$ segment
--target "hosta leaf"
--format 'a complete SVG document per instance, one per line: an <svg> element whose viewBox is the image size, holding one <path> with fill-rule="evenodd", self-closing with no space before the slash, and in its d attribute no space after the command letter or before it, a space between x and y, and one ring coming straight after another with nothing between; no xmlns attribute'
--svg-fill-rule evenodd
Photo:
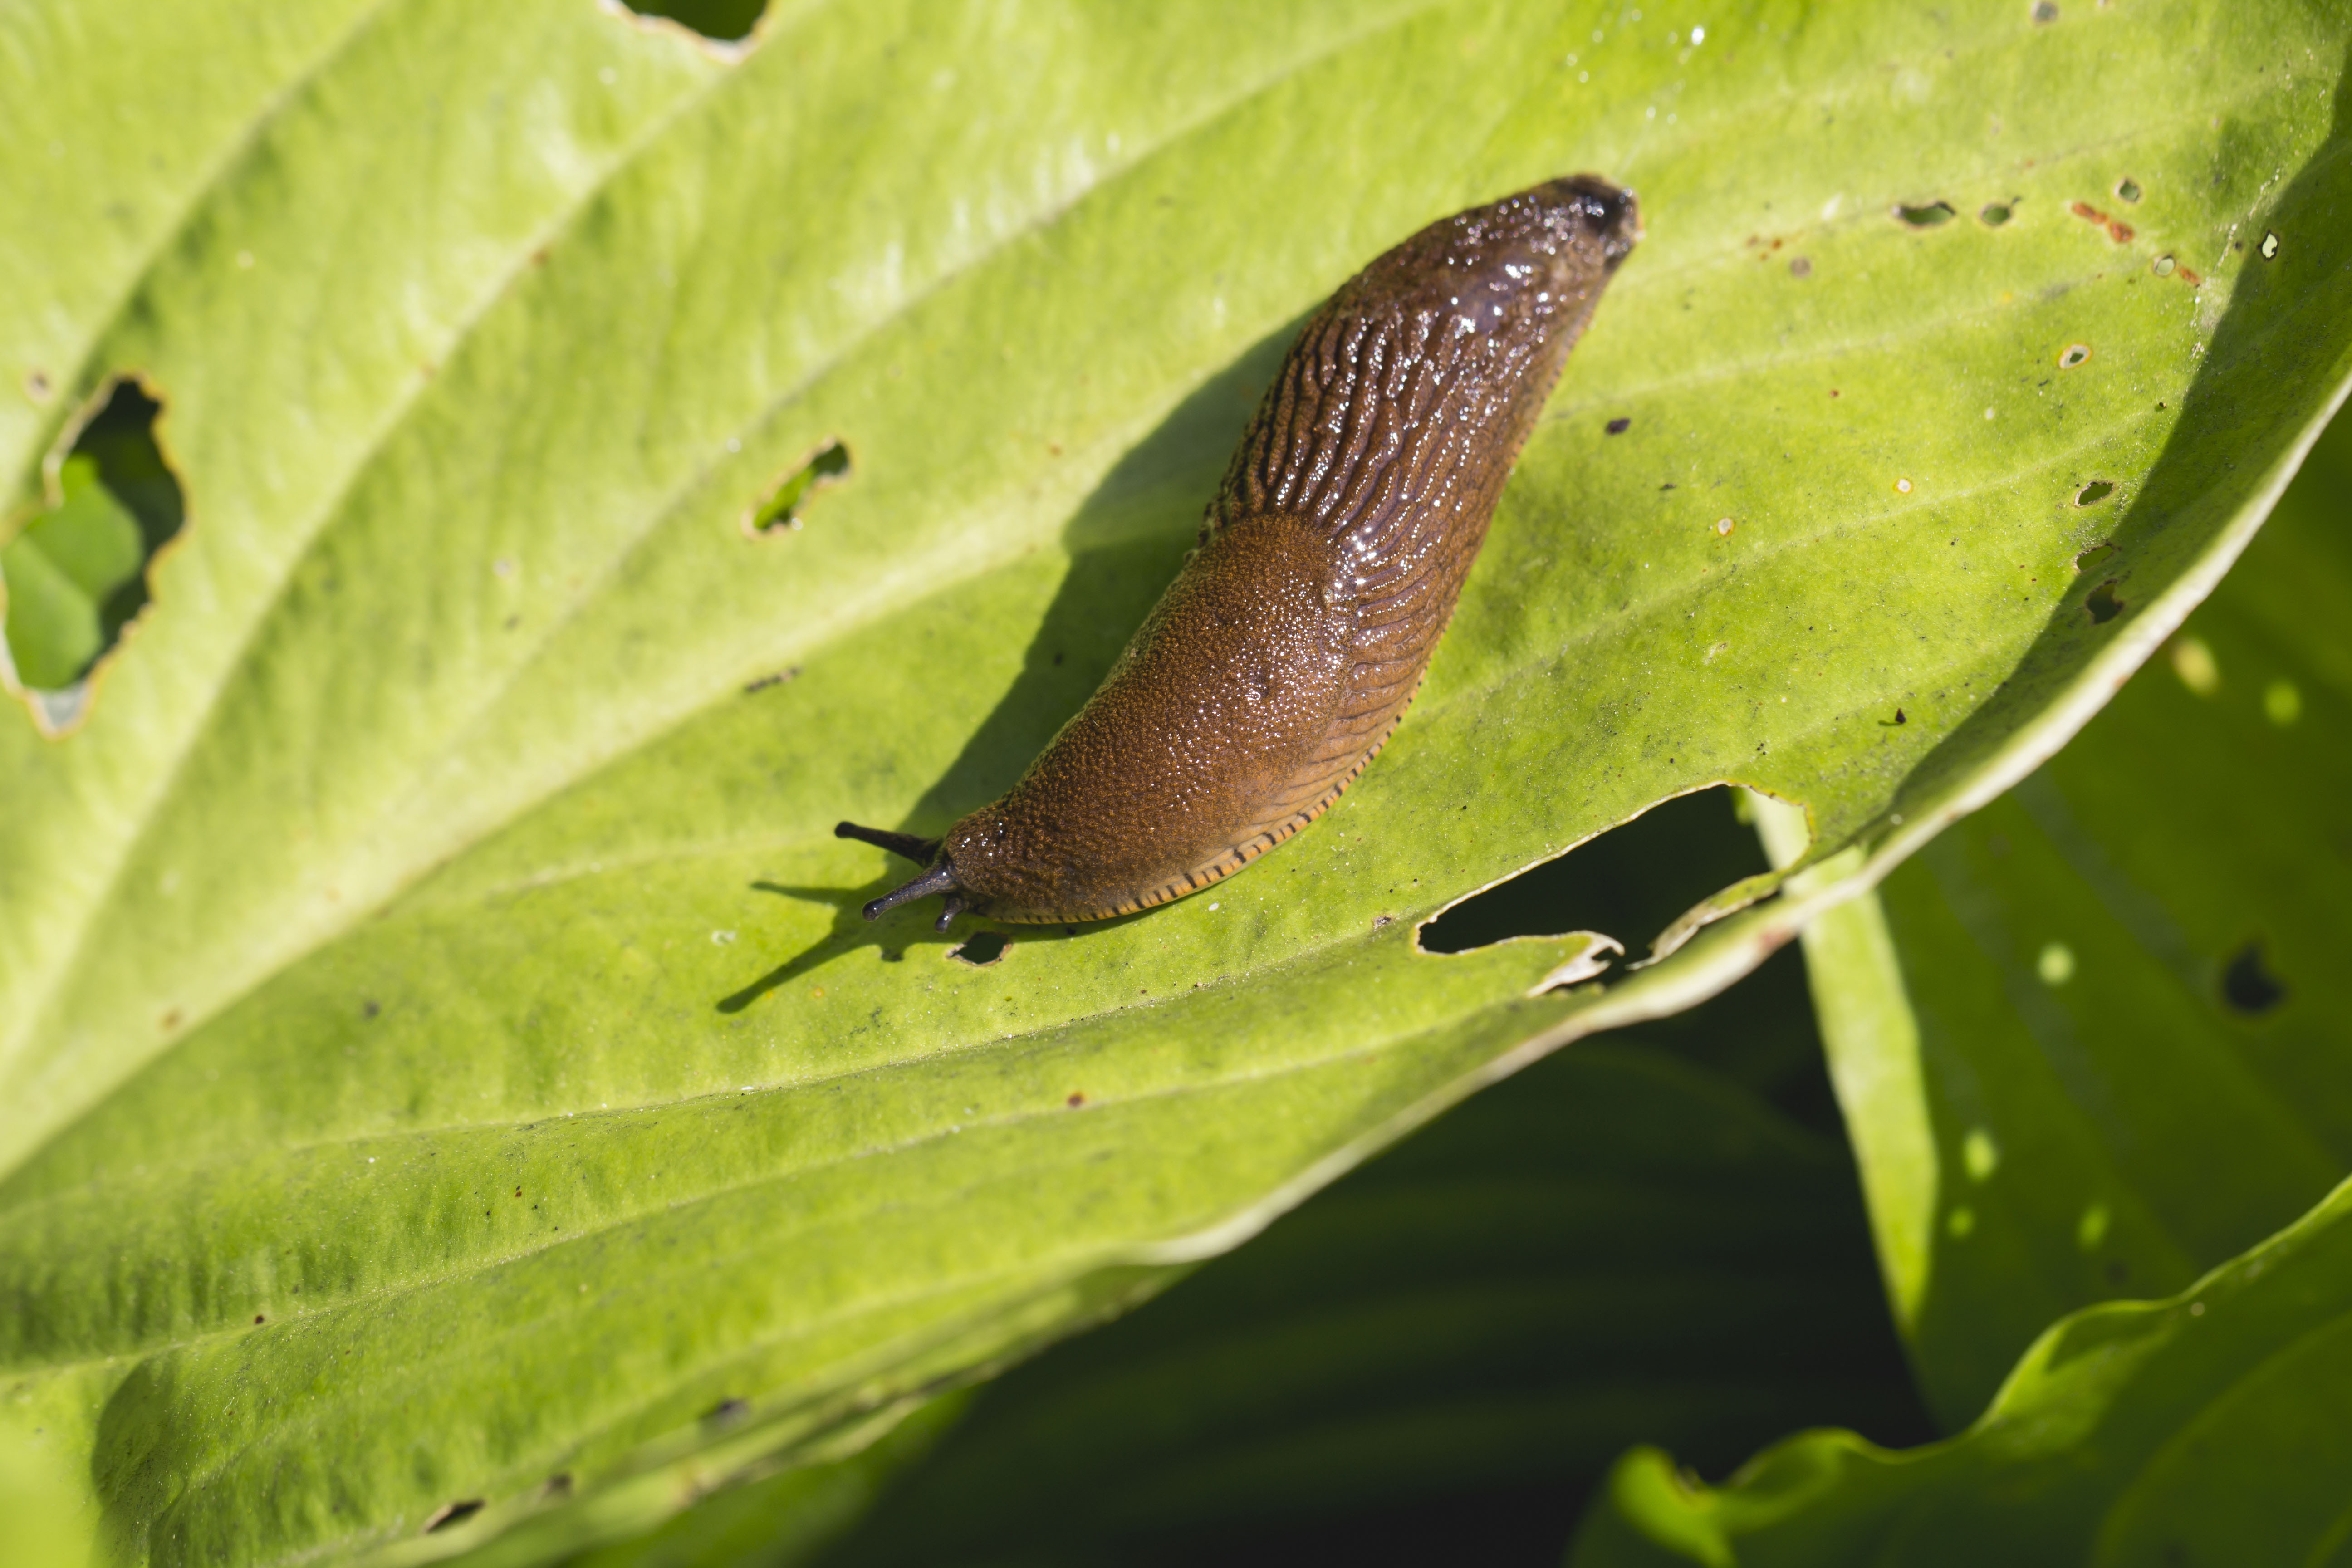
<svg viewBox="0 0 2352 1568"><path fill-rule="evenodd" d="M1799 954L1791 947L1731 990L1688 1012L1553 1058L1453 1111L1118 1323L1052 1350L985 1387L921 1465L877 1496L859 1460L799 1469L720 1492L648 1536L592 1554L575 1568L702 1568L805 1561L817 1530L842 1531L845 1490L867 1500L864 1522L818 1559L829 1568L904 1562L1551 1563L1585 1496L1631 1442L1657 1441L1720 1471L1792 1426L1844 1420L1892 1443L1927 1435L1884 1308L1849 1155L1840 1142ZM1715 790L1673 802L1567 857L1546 893L1597 927L1649 930L1703 890L1762 867L1755 837Z"/></svg>
<svg viewBox="0 0 2352 1568"><path fill-rule="evenodd" d="M1721 1474L1769 1436L1835 1420L1895 1442L1924 1429L1884 1314L1843 1150L1635 1033L1559 1056L1476 1100L1112 1327L1055 1351L982 1390L974 1408L827 1565L1007 1560L1077 1563L1542 1561L1554 1558L1586 1492L1630 1442L1646 1439ZM1756 977L1710 1005L1709 1031L1740 1034L1765 1021ZM1792 969L1770 978L1802 1009L1802 980Z"/></svg>
<svg viewBox="0 0 2352 1568"><path fill-rule="evenodd" d="M2296 1225L2165 1301L2101 1304L2060 1321L2035 1342L1983 1416L1965 1435L1928 1447L1891 1454L1843 1431L1808 1433L1765 1452L1720 1491L1692 1485L1658 1449L1637 1449L1618 1466L1604 1502L1589 1515L1569 1560L1577 1568L1689 1563L1719 1565L1951 1564L2014 1561L2126 1565L2340 1562L2348 1532L2343 1478L2352 1452L2352 1194L2342 1187Z"/></svg>
<svg viewBox="0 0 2352 1568"><path fill-rule="evenodd" d="M1898 871L1883 889L1884 913L1858 902L1808 930L1806 949L1857 1138L1895 1298L1927 1389L1951 1427L1971 1419L2039 1329L2069 1310L2108 1298L2171 1292L2284 1225L2352 1168L2352 986L2338 958L2352 939L2342 892L2352 868L2341 808L2352 790L2352 557L2342 500L2352 471L2352 423L2339 421L2283 500L2268 531L2160 661L2130 684L2066 752Z"/></svg>
<svg viewBox="0 0 2352 1568"><path fill-rule="evenodd" d="M114 1551L130 1560L238 1562L453 1552L543 1508L621 1529L741 1466L862 1441L908 1400L1150 1288L1167 1266L1215 1251L1474 1085L1571 1037L1700 997L2057 745L2208 586L2257 521L2342 373L2347 326L2329 127L2344 19L2296 5L1811 10L1763 3L1706 20L1506 5L779 6L741 52L572 0L148 6L21 5L0 19L0 353L27 396L0 419L0 454L27 494L77 406L132 369L163 397L189 521L74 733L0 723L1 1361L11 1399L80 1451ZM1286 332L1339 279L1418 224L1473 200L1582 167L1637 184L1651 225L1529 450L1413 719L1340 810L1217 895L1078 933L1027 932L985 970L950 959L914 913L864 926L881 858L827 836L842 816L932 831L1003 787L1080 700L1168 577ZM1416 921L1664 797L1726 777L1804 801L1853 875L1736 917L1613 988L1528 998L1582 938L1422 955ZM745 521L834 439L851 468L763 535ZM2131 233L2073 215L2132 180Z"/></svg>

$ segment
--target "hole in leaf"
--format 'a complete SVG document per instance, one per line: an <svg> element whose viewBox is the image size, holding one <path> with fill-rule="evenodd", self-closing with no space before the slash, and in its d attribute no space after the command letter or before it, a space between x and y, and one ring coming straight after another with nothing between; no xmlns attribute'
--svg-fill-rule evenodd
<svg viewBox="0 0 2352 1568"><path fill-rule="evenodd" d="M55 733L80 717L93 670L151 600L148 570L157 553L179 533L184 520L184 496L153 437L161 405L135 382L121 381L82 429L59 468L60 503L32 520L0 552L0 579L6 586L5 646L15 684L31 695L46 728Z"/></svg>
<svg viewBox="0 0 2352 1568"><path fill-rule="evenodd" d="M2031 17L2035 25L2045 26L2056 21L2060 9L2054 0L2035 0L2031 9Z"/></svg>
<svg viewBox="0 0 2352 1568"><path fill-rule="evenodd" d="M751 33L766 8L766 0L628 0L627 9L639 16L667 19L717 42L738 42Z"/></svg>
<svg viewBox="0 0 2352 1568"><path fill-rule="evenodd" d="M2174 271L2176 265L2175 258L2169 254L2164 254L2157 257L2151 263L2151 272L2158 277L2168 276Z"/></svg>
<svg viewBox="0 0 2352 1568"><path fill-rule="evenodd" d="M2119 181L2115 189L2115 194L2119 199L2127 203L2138 203L2142 198L2143 193L2141 187L2133 180L2127 176Z"/></svg>
<svg viewBox="0 0 2352 1568"><path fill-rule="evenodd" d="M1664 801L1638 817L1448 909L1420 930L1416 943L1426 953L1457 953L1521 936L1556 935L1585 929L1643 939L1662 931L1693 906L1738 879L1770 869L1753 832L1738 819L1732 790L1719 784Z"/></svg>
<svg viewBox="0 0 2352 1568"><path fill-rule="evenodd" d="M2280 251L2282 242L2277 233L2266 231L2259 247L2259 255L2265 260L2274 259Z"/></svg>
<svg viewBox="0 0 2352 1568"><path fill-rule="evenodd" d="M2126 602L2117 597L2115 591L2118 584L2116 579L2108 579L2095 588L2085 600L2084 608L2095 624L2105 624L2114 618L2126 607Z"/></svg>
<svg viewBox="0 0 2352 1568"><path fill-rule="evenodd" d="M2098 480L2084 485L2078 492L2074 504L2079 508L2095 505L2112 494L2116 487L2111 481Z"/></svg>
<svg viewBox="0 0 2352 1568"><path fill-rule="evenodd" d="M975 967L987 966L1000 962L1011 940L1001 933L981 931L950 951L949 957Z"/></svg>
<svg viewBox="0 0 2352 1568"><path fill-rule="evenodd" d="M1923 205L1895 205L1892 215L1899 221L1916 229L1937 226L1950 221L1956 215L1948 203L1939 201Z"/></svg>
<svg viewBox="0 0 2352 1568"><path fill-rule="evenodd" d="M2266 967L2260 941L2249 942L2229 961L2222 976L2221 988L2224 999L2234 1011L2250 1016L2258 1016L2273 1010L2285 999L2288 987Z"/></svg>
<svg viewBox="0 0 2352 1568"><path fill-rule="evenodd" d="M2059 367L2065 369L2074 368L2086 362L2093 355L2089 345L2075 342L2063 350L2058 360Z"/></svg>
<svg viewBox="0 0 2352 1568"><path fill-rule="evenodd" d="M459 1523L484 1508L484 1500L473 1499L449 1502L428 1517L423 1527L423 1533L432 1533Z"/></svg>
<svg viewBox="0 0 2352 1568"><path fill-rule="evenodd" d="M1982 207L1979 214L1979 220L1988 226L1994 227L2000 226L2011 221L2014 212L2010 205L1999 203L1991 203Z"/></svg>
<svg viewBox="0 0 2352 1568"><path fill-rule="evenodd" d="M755 538L803 527L802 510L822 489L845 481L851 473L851 456L845 446L836 439L828 439L797 468L779 478L758 505L744 517L745 531Z"/></svg>

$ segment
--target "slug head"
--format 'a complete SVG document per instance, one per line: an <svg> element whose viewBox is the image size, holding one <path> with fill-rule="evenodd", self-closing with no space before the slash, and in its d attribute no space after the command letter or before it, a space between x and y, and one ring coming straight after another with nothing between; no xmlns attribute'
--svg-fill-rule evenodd
<svg viewBox="0 0 2352 1568"><path fill-rule="evenodd" d="M1580 329L1601 289L1641 237L1638 205L1633 194L1586 174L1555 180L1432 224L1374 261L1339 291L1328 308L1337 315L1423 311L1454 316L1454 331L1502 337L1548 336L1568 322Z"/></svg>
<svg viewBox="0 0 2352 1568"><path fill-rule="evenodd" d="M943 910L934 928L945 933L955 916L971 907L950 860L941 853L942 842L845 822L837 823L834 836L871 844L928 867L922 874L863 906L864 918L870 921L899 905L936 894L944 894Z"/></svg>

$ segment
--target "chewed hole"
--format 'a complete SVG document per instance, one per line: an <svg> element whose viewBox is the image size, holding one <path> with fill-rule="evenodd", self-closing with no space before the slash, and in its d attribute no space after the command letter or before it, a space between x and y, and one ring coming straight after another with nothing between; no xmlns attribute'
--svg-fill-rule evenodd
<svg viewBox="0 0 2352 1568"><path fill-rule="evenodd" d="M1631 940L1657 934L1700 900L1744 877L1769 870L1755 835L1736 816L1733 792L1719 784L1664 801L1634 819L1454 905L1420 928L1415 943L1425 953L1459 953L1518 937L1557 935L1587 929Z"/></svg>
<svg viewBox="0 0 2352 1568"><path fill-rule="evenodd" d="M2061 368L2069 369L2076 367L2084 363L2092 356L2092 350L2087 344L2074 343L2065 347L2059 355L2058 363Z"/></svg>
<svg viewBox="0 0 2352 1568"><path fill-rule="evenodd" d="M473 1499L448 1502L427 1518L423 1527L422 1533L432 1533L459 1523L480 1510L484 1506L484 1499Z"/></svg>
<svg viewBox="0 0 2352 1568"><path fill-rule="evenodd" d="M2250 942L2231 958L2221 977L2223 998L2235 1012L2256 1016L2273 1010L2287 997L2287 986L2267 968L2261 942Z"/></svg>
<svg viewBox="0 0 2352 1568"><path fill-rule="evenodd" d="M2013 216L2013 210L2009 205L1999 203L1990 203L1980 208L1979 215L1979 220L1988 226L1997 227L2007 224Z"/></svg>
<svg viewBox="0 0 2352 1568"><path fill-rule="evenodd" d="M75 439L58 473L62 498L0 549L0 578L6 585L5 646L13 683L31 697L45 728L54 734L80 718L93 671L151 601L150 569L155 556L178 535L185 521L184 493L153 437L161 404L138 384L118 381Z"/></svg>
<svg viewBox="0 0 2352 1568"><path fill-rule="evenodd" d="M766 0L625 0L627 9L640 16L667 19L715 41L733 43L749 36L766 8Z"/></svg>
<svg viewBox="0 0 2352 1568"><path fill-rule="evenodd" d="M2107 579L2096 586L2085 599L2084 608L2094 623L2103 625L2113 619L2126 607L2126 603L2116 595L2117 579Z"/></svg>
<svg viewBox="0 0 2352 1568"><path fill-rule="evenodd" d="M2034 0L2030 14L2033 24L2045 26L2055 21L2059 15L2059 8L2054 0Z"/></svg>
<svg viewBox="0 0 2352 1568"><path fill-rule="evenodd" d="M2083 486L2074 498L2074 505L2079 508L2095 505L2112 494L2116 487L2112 481L2095 480Z"/></svg>
<svg viewBox="0 0 2352 1568"><path fill-rule="evenodd" d="M950 958L975 967L988 966L1000 962L1010 943L1010 939L1001 933L990 931L982 931L974 934L948 952Z"/></svg>
<svg viewBox="0 0 2352 1568"><path fill-rule="evenodd" d="M2275 232L2266 231L2259 247L2259 254L2265 260L2274 259L2279 253L2281 247L2280 237Z"/></svg>
<svg viewBox="0 0 2352 1568"><path fill-rule="evenodd" d="M2168 277L2175 269L2176 264L2175 259L2169 253L2157 256L2151 263L2151 272L2158 277Z"/></svg>
<svg viewBox="0 0 2352 1568"><path fill-rule="evenodd" d="M803 510L823 489L845 481L852 470L851 456L845 445L836 439L827 439L800 465L779 478L758 505L744 516L745 531L757 538L803 527Z"/></svg>
<svg viewBox="0 0 2352 1568"><path fill-rule="evenodd" d="M2119 181L2115 189L2115 194L2119 199L2127 203L2137 203L2142 199L2143 193L2141 187L2133 180L2127 176Z"/></svg>
<svg viewBox="0 0 2352 1568"><path fill-rule="evenodd" d="M1938 201L1923 205L1897 205L1892 209L1893 215L1898 221L1916 228L1937 226L1948 222L1957 215L1948 202Z"/></svg>

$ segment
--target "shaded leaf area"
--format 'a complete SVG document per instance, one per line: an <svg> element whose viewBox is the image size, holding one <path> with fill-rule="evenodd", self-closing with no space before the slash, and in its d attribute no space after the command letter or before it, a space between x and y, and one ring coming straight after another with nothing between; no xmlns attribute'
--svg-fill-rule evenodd
<svg viewBox="0 0 2352 1568"><path fill-rule="evenodd" d="M877 1494L866 1459L800 1470L719 1493L648 1537L579 1558L575 1568L819 1563L836 1568L920 1562L1553 1562L1586 1494L1631 1441L1670 1442L1709 1475L1726 1474L1761 1437L1828 1421L1855 1425L1891 1443L1928 1435L1883 1305L1850 1160L1839 1141L1800 962L1792 949L1724 995L1675 1018L1563 1053L1475 1099L1117 1323L1054 1350L983 1388L911 1468ZM1752 837L1714 793L1670 804L1550 865L1532 899L1522 878L1511 923L1638 930L1675 913L1678 879L1717 884L1761 867ZM854 1490L864 1519L811 1559L811 1537L846 1526L841 1498Z"/></svg>
<svg viewBox="0 0 2352 1568"><path fill-rule="evenodd" d="M71 396L134 364L165 393L194 526L76 733L0 723L0 1363L9 1396L79 1447L119 1555L165 1563L450 1553L539 1513L634 1530L734 1469L863 1440L907 1402L1131 1300L1527 1056L1590 1026L1686 1005L1761 955L1706 939L1610 988L1529 998L1580 938L1419 954L1422 918L1694 785L1742 777L1811 805L1827 842L1874 828L1916 773L1930 796L2000 773L2018 735L2078 722L2087 679L2260 512L2286 444L2326 398L2345 340L2328 227L2304 220L2343 20L2284 6L2134 5L2037 28L2011 5L1846 16L1759 3L1709 26L1495 5L796 7L741 57L583 5L274 7L257 70L191 79L177 15L111 58L120 16L18 7L0 101L35 124L179 94L199 158L164 157L87 264L106 287L47 292L16 249L0 258L0 342L72 352ZM1176 566L1246 412L1298 318L1368 257L1444 211L1579 167L1637 184L1651 224L1525 458L1413 719L1353 795L1311 832L1210 896L1102 927L1024 931L975 969L908 912L870 928L855 912L889 875L878 854L828 837L842 816L931 833L1002 789L1083 698ZM69 205L58 235L99 228L121 127L0 188ZM764 538L740 520L830 438L857 464ZM2072 498L2112 475L2123 587L2101 622L2072 563L2110 529ZM2066 210L2128 174L2147 193L2128 241ZM2000 197L2012 220L1911 228L1892 205ZM2273 218L2291 238L2268 276L2229 237ZM7 416L27 470L45 428Z"/></svg>
<svg viewBox="0 0 2352 1568"><path fill-rule="evenodd" d="M2286 1224L2352 1168L2352 928L2343 890L2352 877L2344 805L2352 791L2352 422L2336 421L2229 580L2068 750L1999 803L1946 834L1882 889L1888 948L1841 961L1823 948L1836 924L1807 937L1825 1016L1837 1020L1891 963L1906 1017L1828 1029L1843 1073L1916 1083L1925 1160L1864 1160L1885 1246L1905 1258L1895 1288L1925 1387L1949 1427L1971 1419L2042 1326L2096 1300L2170 1293Z"/></svg>
<svg viewBox="0 0 2352 1568"><path fill-rule="evenodd" d="M767 8L767 0L646 0L628 8L645 16L667 18L707 37L722 42L736 42L747 37Z"/></svg>
<svg viewBox="0 0 2352 1568"><path fill-rule="evenodd" d="M153 556L179 532L184 520L184 498L155 442L153 428L161 406L133 382L119 383L78 437L59 468L59 504L33 517L0 551L0 584L5 589L6 654L14 686L40 693L62 693L84 679L150 601L147 568Z"/></svg>
<svg viewBox="0 0 2352 1568"><path fill-rule="evenodd" d="M2352 1465L2352 1193L2340 1189L2308 1216L2166 1301L2095 1306L2059 1322L2033 1345L1988 1411L1964 1436L1922 1449L1893 1454L1847 1432L1808 1433L1765 1452L1721 1491L1690 1484L1659 1449L1637 1449L1612 1472L1603 1501L1588 1514L1569 1560L1573 1568L1689 1563L1715 1565L1955 1564L2018 1560L2108 1565L2341 1562L2348 1530L2343 1479Z"/></svg>
<svg viewBox="0 0 2352 1568"><path fill-rule="evenodd" d="M982 1391L972 1413L827 1564L954 1561L1552 1563L1586 1493L1631 1440L1665 1443L1709 1476L1725 1476L1762 1437L1827 1422L1855 1426L1892 1443L1928 1434L1886 1320L1844 1152L1636 1032L1624 1041L1580 1046L1489 1093L1119 1323L1055 1352ZM1763 1045L1774 1008L1803 1010L1802 982L1792 955L1690 1017L1738 1046Z"/></svg>

